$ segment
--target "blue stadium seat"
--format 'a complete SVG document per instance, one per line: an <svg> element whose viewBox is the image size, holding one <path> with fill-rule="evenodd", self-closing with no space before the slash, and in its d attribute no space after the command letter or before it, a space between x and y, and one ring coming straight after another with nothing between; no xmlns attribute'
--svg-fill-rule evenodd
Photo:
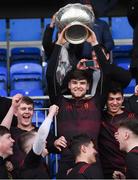
<svg viewBox="0 0 138 180"><path fill-rule="evenodd" d="M0 89L7 89L7 68L5 67L0 67Z"/></svg>
<svg viewBox="0 0 138 180"><path fill-rule="evenodd" d="M41 26L41 19L10 19L10 41L40 41L42 37Z"/></svg>
<svg viewBox="0 0 138 180"><path fill-rule="evenodd" d="M0 19L0 41L7 41L7 37L6 32L7 31L6 28L6 20L4 19Z"/></svg>
<svg viewBox="0 0 138 180"><path fill-rule="evenodd" d="M100 17L99 19L103 20L104 21L108 24L109 24L109 17Z"/></svg>
<svg viewBox="0 0 138 180"><path fill-rule="evenodd" d="M130 53L132 49L132 45L116 45L113 49L112 53L113 55L113 59L120 58L130 58Z"/></svg>
<svg viewBox="0 0 138 180"><path fill-rule="evenodd" d="M133 30L128 21L127 17L112 17L112 24L111 28L112 34L113 39L132 39L133 37Z"/></svg>
<svg viewBox="0 0 138 180"><path fill-rule="evenodd" d="M45 114L43 110L41 111L42 110L37 110L35 107L34 114L32 119L32 123L35 124L36 127L39 127L42 122L43 122L45 118Z"/></svg>
<svg viewBox="0 0 138 180"><path fill-rule="evenodd" d="M10 92L10 96L13 96L19 93L20 94L22 94L24 96L28 96L29 92L22 89L12 89Z"/></svg>
<svg viewBox="0 0 138 180"><path fill-rule="evenodd" d="M0 66L5 66L6 68L7 64L7 49L3 48L0 48Z"/></svg>
<svg viewBox="0 0 138 180"><path fill-rule="evenodd" d="M10 79L11 89L20 89L27 90L38 89L42 89L42 66L38 64L30 63L31 62L26 63L22 62L24 63L13 64L10 69Z"/></svg>
<svg viewBox="0 0 138 180"><path fill-rule="evenodd" d="M35 110L32 121L36 126L38 126L43 122L45 118L45 114L44 110L36 109L39 108L43 108L44 104L44 100L40 100L36 99L35 101L34 99L34 104ZM32 96L44 96L44 91L41 89L35 89L31 91L30 91L29 95Z"/></svg>
<svg viewBox="0 0 138 180"><path fill-rule="evenodd" d="M44 93L43 89L34 89L30 91L28 95L29 96L44 96ZM35 107L38 108L39 108L43 107L44 103L44 101L42 100L37 100L39 99L35 100L34 99Z"/></svg>
<svg viewBox="0 0 138 180"><path fill-rule="evenodd" d="M49 23L50 25L51 19L50 18L45 18L44 21L44 30ZM52 39L54 40L52 41L56 40L57 32L57 28L55 27Z"/></svg>
<svg viewBox="0 0 138 180"><path fill-rule="evenodd" d="M136 85L136 83L135 79L132 79L128 86L124 89L124 93L127 94L134 94L134 90Z"/></svg>
<svg viewBox="0 0 138 180"><path fill-rule="evenodd" d="M17 48L12 48L11 50L11 54L10 58L11 60L11 64L18 63L23 62L21 61L26 62L24 61L29 62L36 63L40 64L42 61L41 52L39 48L35 47L15 47Z"/></svg>
<svg viewBox="0 0 138 180"><path fill-rule="evenodd" d="M113 63L120 67L125 68L123 69L129 70L130 64L131 59L129 58L118 58L114 59L114 62Z"/></svg>
<svg viewBox="0 0 138 180"><path fill-rule="evenodd" d="M7 91L4 89L0 89L0 96L5 97L9 96L8 95Z"/></svg>

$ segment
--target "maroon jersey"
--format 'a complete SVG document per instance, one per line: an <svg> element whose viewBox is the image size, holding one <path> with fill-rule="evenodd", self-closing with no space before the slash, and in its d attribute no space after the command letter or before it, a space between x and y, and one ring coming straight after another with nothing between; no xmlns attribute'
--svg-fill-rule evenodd
<svg viewBox="0 0 138 180"><path fill-rule="evenodd" d="M125 157L126 153L119 150L119 144L116 140L114 136L114 135L117 130L117 126L119 122L126 119L126 118L130 118L134 116L134 115L135 114L124 111L123 113L115 115L114 117L106 112L106 110L103 114L103 120L99 137L99 150L100 158L102 165L104 174L104 178L108 178L112 179L113 172L116 170L120 171L124 173L125 173L126 164L125 163Z"/></svg>
<svg viewBox="0 0 138 180"><path fill-rule="evenodd" d="M67 140L71 138L73 136L82 133L86 133L91 137L93 138L96 143L97 143L97 140L100 128L101 122L101 114L100 109L97 105L97 101L95 97L87 99L75 100L77 99L68 99L63 97L61 100L58 117L58 134L59 136L64 135Z"/></svg>

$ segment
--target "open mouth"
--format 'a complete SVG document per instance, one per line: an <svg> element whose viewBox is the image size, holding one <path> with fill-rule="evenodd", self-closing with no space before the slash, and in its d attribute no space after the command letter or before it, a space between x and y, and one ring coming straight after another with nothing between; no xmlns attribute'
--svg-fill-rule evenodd
<svg viewBox="0 0 138 180"><path fill-rule="evenodd" d="M31 116L29 115L23 115L23 118L27 120L30 119Z"/></svg>

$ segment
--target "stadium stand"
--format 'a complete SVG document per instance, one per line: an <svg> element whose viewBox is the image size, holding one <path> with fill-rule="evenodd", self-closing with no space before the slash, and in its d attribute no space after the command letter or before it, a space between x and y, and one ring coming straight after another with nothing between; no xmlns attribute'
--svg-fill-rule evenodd
<svg viewBox="0 0 138 180"><path fill-rule="evenodd" d="M7 91L4 89L0 89L0 96L5 97L9 96L8 95Z"/></svg>
<svg viewBox="0 0 138 180"><path fill-rule="evenodd" d="M11 66L10 71L10 81L11 89L21 89L26 90L37 89L41 89L42 87L42 67L41 65L28 62L20 62L22 63L15 64Z"/></svg>
<svg viewBox="0 0 138 180"><path fill-rule="evenodd" d="M41 28L41 19L11 19L10 22L10 41L36 41L41 40L42 33Z"/></svg>
<svg viewBox="0 0 138 180"><path fill-rule="evenodd" d="M22 62L28 62L40 64L42 63L42 58L40 49L36 47L15 47L17 48L12 48L11 50L10 63L11 65Z"/></svg>
<svg viewBox="0 0 138 180"><path fill-rule="evenodd" d="M10 56L10 61L11 59L10 66L10 97L18 93L29 96L40 96L38 97L44 96L43 85L42 83L43 75L45 76L42 71L43 71L41 61L41 46L42 32L43 32L41 19L9 19L9 29L10 35L7 39L6 20L2 19L0 22L0 43L4 41L6 47L8 45L7 40L9 38L9 45L8 49ZM128 22L126 17L111 17L111 30L113 38L115 43L115 47L113 51L113 55L114 63L126 69L129 69L130 61L131 61L129 52L130 53L132 46L132 41L133 31ZM0 49L0 96L8 96L6 88L7 84L7 69L3 66L7 64L7 49ZM33 118L33 121L38 127L43 120L46 114L41 110L44 106L44 100L34 100L35 104L35 114ZM134 92L135 81L136 80L132 79L128 87L124 91L124 93L129 94ZM55 156L51 155L53 157L49 158L52 160L50 166L55 177L56 161ZM50 18L44 18L44 29L49 22L50 22ZM108 16L100 18L110 24ZM56 34L57 30L56 29L53 36L53 40L57 39L56 38ZM46 72L46 65L45 70Z"/></svg>
<svg viewBox="0 0 138 180"><path fill-rule="evenodd" d="M6 42L7 40L6 27L6 20L4 19L0 19L0 41L2 42Z"/></svg>

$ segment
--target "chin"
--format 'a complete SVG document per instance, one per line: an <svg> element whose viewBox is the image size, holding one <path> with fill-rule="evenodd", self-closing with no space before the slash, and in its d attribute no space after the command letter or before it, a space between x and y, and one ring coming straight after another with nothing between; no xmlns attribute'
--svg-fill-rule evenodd
<svg viewBox="0 0 138 180"><path fill-rule="evenodd" d="M76 98L82 98L86 95L83 94L79 95L78 94L74 94L73 97Z"/></svg>

